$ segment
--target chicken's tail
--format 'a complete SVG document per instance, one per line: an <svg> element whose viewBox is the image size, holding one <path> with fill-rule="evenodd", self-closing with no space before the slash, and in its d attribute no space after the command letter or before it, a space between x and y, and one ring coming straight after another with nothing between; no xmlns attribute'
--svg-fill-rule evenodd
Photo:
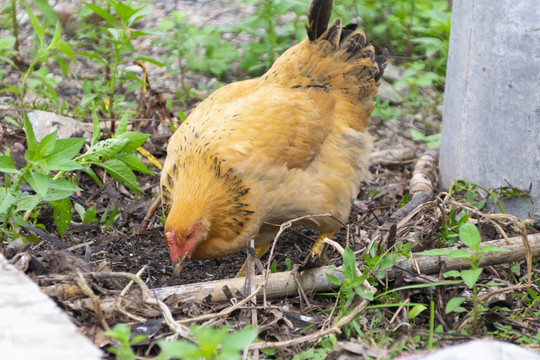
<svg viewBox="0 0 540 360"><path fill-rule="evenodd" d="M333 0L313 0L308 11L308 21L307 32L310 42L315 43L320 42L324 43L323 47L330 47L325 49L325 54L332 53L340 56L342 61L352 64L360 60L370 60L361 62L364 68L359 74L359 81L368 81L372 79L376 82L382 77L386 64L386 60L388 53L385 49L382 55L375 56L373 46L367 40L364 31L357 29L357 24L349 24L343 27L340 20L337 18L329 28L328 26L333 6Z"/></svg>
<svg viewBox="0 0 540 360"><path fill-rule="evenodd" d="M337 98L336 110L347 122L350 127L362 130L368 125L370 115L374 107L373 97L377 94L377 83L382 76L386 65L387 50L381 55L375 56L375 49L367 40L364 32L354 24L343 26L338 18L329 26L329 22L333 5L333 0L313 0L308 11L307 39L298 45L291 48L280 57L266 75L264 79L269 81L273 78L282 84L292 88L315 89L321 89Z"/></svg>

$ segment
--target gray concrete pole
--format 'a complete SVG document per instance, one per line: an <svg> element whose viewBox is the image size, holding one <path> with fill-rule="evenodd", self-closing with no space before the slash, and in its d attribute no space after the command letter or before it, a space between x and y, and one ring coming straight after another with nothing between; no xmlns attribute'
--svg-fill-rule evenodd
<svg viewBox="0 0 540 360"><path fill-rule="evenodd" d="M531 199L516 199L505 202L505 210L521 218L534 216L540 219L540 1L533 0L455 0L453 4L452 24L445 94L440 162L441 186L447 189L455 179L465 179L488 188L497 188L509 184L522 189L527 189L532 185Z"/></svg>

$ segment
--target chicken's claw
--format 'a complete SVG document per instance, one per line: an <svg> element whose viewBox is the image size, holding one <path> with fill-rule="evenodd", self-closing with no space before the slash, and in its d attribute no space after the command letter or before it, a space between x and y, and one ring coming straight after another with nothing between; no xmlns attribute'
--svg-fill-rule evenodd
<svg viewBox="0 0 540 360"><path fill-rule="evenodd" d="M327 244L322 242L326 238L332 239L336 232L335 231L331 232L321 232L315 242L302 267L303 269L315 267L319 267L323 265L323 256L326 250Z"/></svg>

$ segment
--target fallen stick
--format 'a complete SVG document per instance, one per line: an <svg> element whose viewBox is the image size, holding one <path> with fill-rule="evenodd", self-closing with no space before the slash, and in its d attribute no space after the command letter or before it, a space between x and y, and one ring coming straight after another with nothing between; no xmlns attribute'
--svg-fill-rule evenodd
<svg viewBox="0 0 540 360"><path fill-rule="evenodd" d="M176 295L179 300L193 302L208 303L224 301L229 301L222 289L226 286L232 291L233 295L242 298L245 296L244 291L245 277L236 278L197 283L153 289L151 290L158 299L164 299L171 295ZM329 267L321 267L306 270L300 273L300 278L303 290L307 292L311 291L316 292L324 291L338 287L327 280L326 273L330 273L343 280L343 274L338 271L329 269ZM267 281L266 291L269 298L292 296L298 295L298 287L292 271L269 274ZM257 286L264 281L264 275L256 275L253 280Z"/></svg>
<svg viewBox="0 0 540 360"><path fill-rule="evenodd" d="M161 288L151 290L156 298L162 300L171 295L175 295L180 300L185 301L205 303L229 301L222 290L224 286L228 286L234 295L243 297L244 278L229 279ZM450 259L438 256L425 256L413 254L412 259L403 259L387 271L388 278L393 279L404 272L415 274L437 274L444 264L446 271L453 270L465 269L470 266L462 259ZM523 245L521 237L514 237L509 239L508 245L505 239L483 242L481 246L490 245L508 249L510 252L496 252L486 254L480 264L482 267L513 262L526 259L526 250ZM327 278L326 273L330 273L343 281L343 273L338 270L332 270L326 266L306 270L300 273L300 278L304 291L322 292L338 287L334 284L330 283ZM268 276L266 292L268 298L275 298L298 295L297 283L292 272L273 273ZM534 234L528 236L533 258L540 258L540 234ZM264 281L264 275L257 275L254 280L257 285Z"/></svg>

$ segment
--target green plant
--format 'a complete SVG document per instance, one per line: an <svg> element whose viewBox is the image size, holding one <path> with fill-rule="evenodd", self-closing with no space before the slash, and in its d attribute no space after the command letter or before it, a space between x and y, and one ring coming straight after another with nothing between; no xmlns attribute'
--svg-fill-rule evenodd
<svg viewBox="0 0 540 360"><path fill-rule="evenodd" d="M238 57L238 52L235 46L221 39L221 34L225 29L212 26L205 26L201 28L187 22L185 12L173 11L170 17L165 18L161 21L160 30L168 35L159 41L155 41L168 50L167 53L170 54L164 61L169 73L175 75L179 72L181 88L183 93L181 97L188 100L194 94L191 90L186 82L186 75L188 70L205 72L210 73L218 77L222 77L229 69L231 65Z"/></svg>
<svg viewBox="0 0 540 360"><path fill-rule="evenodd" d="M449 271L444 274L447 277L459 277L472 290L473 314L473 333L476 334L478 326L478 322L480 314L480 305L478 302L478 281L483 269L479 266L484 255L488 253L509 251L510 250L488 245L480 247L482 239L477 227L471 223L465 223L460 226L459 231L459 236L461 241L470 250L460 249L453 250L439 249L434 249L418 253L418 255L429 255L444 256L450 259L462 259L470 265L470 269ZM454 311L460 312L464 310L460 305L467 299L458 297L449 302L446 309L447 313Z"/></svg>
<svg viewBox="0 0 540 360"><path fill-rule="evenodd" d="M134 191L140 191L134 171L152 174L132 151L144 143L150 135L127 131L127 119L125 115L119 125L114 138L99 141L99 125L94 118L94 134L91 147L83 154L77 156L86 140L85 138L56 139L56 132L47 135L38 144L28 118L23 119L28 149L25 154L26 164L21 170L16 168L8 151L4 154L0 154L0 172L4 173L5 186L0 188L0 215L3 219L2 230L5 238L10 236L31 217L35 220L37 216L36 209L47 202L53 209L57 229L62 236L73 216L72 204L69 198L75 191L83 190L77 186L78 178L77 172L82 171L88 174L100 185L100 181L91 166L101 166L117 181ZM35 194L20 189L23 184L29 184ZM106 223L110 227L113 221L109 218Z"/></svg>
<svg viewBox="0 0 540 360"><path fill-rule="evenodd" d="M104 25L85 33L80 31L81 37L93 45L92 51L83 51L76 54L96 61L105 67L105 77L98 77L92 82L85 82L83 86L84 96L80 103L81 108L93 103L99 106L101 111L107 114L112 118L116 118L116 114L136 106L125 101L125 95L117 94L117 85L130 81L126 86L128 93L139 87L144 83L133 74L119 67L123 64L137 60L149 62L162 67L160 62L146 56L139 55L135 56L129 56L134 52L132 40L139 37L157 34L158 32L150 30L134 30L133 27L136 22L148 15L151 10L147 8L148 4L134 5L131 0L124 2L117 0L106 0L90 3L82 1L85 6L104 20ZM114 132L114 126L110 130Z"/></svg>
<svg viewBox="0 0 540 360"><path fill-rule="evenodd" d="M413 140L416 141L421 141L426 143L428 148L431 148L435 146L440 146L441 142L441 133L430 135L425 135L421 132L415 129L411 128L409 128L409 132L410 132Z"/></svg>
<svg viewBox="0 0 540 360"><path fill-rule="evenodd" d="M119 342L119 346L109 348L108 351L116 355L116 359L121 360L136 360L135 354L132 348L132 345L137 343L146 339L148 337L145 335L141 335L131 338L131 331L129 326L122 324L118 324L112 329L104 333L106 337L107 336Z"/></svg>
<svg viewBox="0 0 540 360"><path fill-rule="evenodd" d="M257 3L256 9L253 15L247 17L231 27L231 29L240 33L245 32L256 39L241 46L240 66L249 73L253 75L259 75L271 66L274 61L291 43L293 39L300 40L306 36L303 25L298 18L306 13L306 4L298 0L245 0L249 3ZM282 16L289 13L291 9L295 13L296 17L293 21L287 20L286 25L281 26L280 21Z"/></svg>
<svg viewBox="0 0 540 360"><path fill-rule="evenodd" d="M299 354L294 355L293 360L323 360L327 358L328 354L334 350L334 346L337 340L336 335L330 334L332 335L327 335L321 338L319 342L316 346L311 347Z"/></svg>
<svg viewBox="0 0 540 360"><path fill-rule="evenodd" d="M368 300L373 300L373 295L369 290L361 286L362 284L367 278L366 274L359 275L356 271L356 257L351 249L347 247L344 249L343 258L343 269L338 271L343 272L344 279L343 281L336 277L335 275L327 273L326 275L329 281L334 284L340 286L339 292L340 300L340 306L342 312L349 307L353 299L357 295Z"/></svg>
<svg viewBox="0 0 540 360"><path fill-rule="evenodd" d="M180 359L187 360L197 360L201 359L212 360L227 360L242 359L241 351L255 340L258 332L255 328L247 327L237 332L229 333L229 327L223 327L218 329L207 326L203 327L198 327L193 324L190 328L190 334L194 337L195 343L183 340L173 341L159 340L158 344L162 350L156 360Z"/></svg>
<svg viewBox="0 0 540 360"><path fill-rule="evenodd" d="M368 0L360 2L353 0L340 0L336 2L335 12L345 23L356 22L361 18L361 25L369 39L377 46L381 48L388 48L391 54L410 61L407 66L414 65L414 69L404 76L404 81L396 86L408 85L415 88L436 83L443 83L446 67L449 40L451 8L447 0L408 0L391 0L383 2L372 0Z"/></svg>
<svg viewBox="0 0 540 360"><path fill-rule="evenodd" d="M462 212L458 218L456 214L454 209L451 209L449 215L441 232L441 240L451 246L456 245L459 234L459 227L467 222L469 218L469 216L466 212Z"/></svg>
<svg viewBox="0 0 540 360"><path fill-rule="evenodd" d="M291 271L292 269L292 260L289 258L284 259L285 271ZM276 273L277 271L277 261L274 259L271 264L270 271L271 269L271 273Z"/></svg>
<svg viewBox="0 0 540 360"><path fill-rule="evenodd" d="M46 64L51 57L61 68L64 76L68 73L69 68L64 58L66 57L75 63L74 53L70 46L61 38L61 27L58 21L52 38L48 44L45 36L47 28L41 24L37 16L27 6L26 11L29 17L30 22L38 39L38 48L31 63L28 67L27 71L22 74L21 82L18 88L12 85L6 84L2 91L10 91L17 95L22 105L29 85L29 80L33 78L42 81L45 77L48 68L34 70L41 63ZM2 47L5 53L0 60L5 61L18 69L15 63L5 56L6 54L13 55L15 50L8 50L9 45L17 46L17 37L8 37L2 41ZM54 87L53 78L49 81L45 81L42 95L46 95L49 98L57 101L57 96Z"/></svg>

